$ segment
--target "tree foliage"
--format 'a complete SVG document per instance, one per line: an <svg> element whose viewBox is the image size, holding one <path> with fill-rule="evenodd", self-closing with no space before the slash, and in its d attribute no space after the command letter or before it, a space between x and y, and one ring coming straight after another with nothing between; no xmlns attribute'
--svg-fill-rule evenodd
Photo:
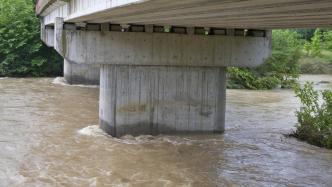
<svg viewBox="0 0 332 187"><path fill-rule="evenodd" d="M51 49L42 44L40 40L40 24L34 13L34 5L32 1L22 0L0 0L0 76L52 76L60 74L62 70L60 57Z"/></svg>
<svg viewBox="0 0 332 187"><path fill-rule="evenodd" d="M295 29L295 30L299 35L301 40L302 39L303 39L307 41L310 41L311 39L314 35L315 29Z"/></svg>
<svg viewBox="0 0 332 187"><path fill-rule="evenodd" d="M324 33L323 37L324 41L324 48L328 50L332 50L332 30L328 30L328 31Z"/></svg>
<svg viewBox="0 0 332 187"><path fill-rule="evenodd" d="M316 29L316 30L313 37L312 36L310 48L311 53L309 53L313 56L320 56L321 54L321 41L322 37L320 29Z"/></svg>

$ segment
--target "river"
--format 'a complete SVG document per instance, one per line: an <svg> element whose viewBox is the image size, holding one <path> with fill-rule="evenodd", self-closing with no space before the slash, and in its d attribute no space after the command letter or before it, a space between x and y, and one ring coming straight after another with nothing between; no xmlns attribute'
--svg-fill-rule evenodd
<svg viewBox="0 0 332 187"><path fill-rule="evenodd" d="M254 91L242 90L227 90L227 105L226 132L222 135L183 135L172 136L168 135L131 137L127 136L120 139L113 138L103 133L98 127L98 88L94 87L73 86L54 84L52 78L25 79L2 78L0 84L0 186L126 186L193 186L197 187L214 186L332 186L332 151L310 145L284 136L292 131L296 122L294 112L300 105L291 90ZM321 81L332 81L332 76L324 75L306 75L301 77L301 81L308 80L316 81L316 88L332 88L332 84L324 83L317 84Z"/></svg>

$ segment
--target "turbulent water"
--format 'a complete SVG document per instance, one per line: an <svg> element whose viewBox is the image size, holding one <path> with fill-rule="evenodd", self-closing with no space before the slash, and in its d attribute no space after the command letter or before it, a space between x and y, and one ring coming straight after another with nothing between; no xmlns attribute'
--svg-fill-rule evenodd
<svg viewBox="0 0 332 187"><path fill-rule="evenodd" d="M332 186L332 151L309 145L292 138L287 138L282 134L288 134L293 130L296 120L294 113L299 106L298 102L291 91L287 90L258 91L236 90L227 90L227 108L226 133L222 135L204 135L172 136L161 135L156 137L148 136L141 136L137 137L127 136L120 139L112 138L101 131L98 127L98 88L92 87L80 87L55 84L62 81L50 79L21 79L5 78L0 81L0 186L143 186L195 186L199 187L212 186ZM332 88L332 76L303 76L301 80L315 80L317 88Z"/></svg>

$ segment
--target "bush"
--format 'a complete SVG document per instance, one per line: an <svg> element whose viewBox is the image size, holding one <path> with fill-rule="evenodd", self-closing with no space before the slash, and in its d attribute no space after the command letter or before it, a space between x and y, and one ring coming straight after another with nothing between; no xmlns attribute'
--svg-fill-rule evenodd
<svg viewBox="0 0 332 187"><path fill-rule="evenodd" d="M315 145L332 149L332 91L326 90L319 92L313 89L313 83L306 83L303 88L297 87L295 90L296 95L300 100L302 104L301 108L296 113L298 120L297 130L294 134L294 136L300 139L308 142ZM320 102L320 98L323 100Z"/></svg>
<svg viewBox="0 0 332 187"><path fill-rule="evenodd" d="M40 40L40 24L38 18L35 17L34 10L34 5L32 1L18 0L1 0L0 7L0 76L52 76L61 74L62 70L62 64L60 56L52 49L45 46Z"/></svg>
<svg viewBox="0 0 332 187"><path fill-rule="evenodd" d="M272 89L276 87L280 84L279 78L272 76L258 77L251 72L250 69L241 68L237 68L233 67L234 68L228 68L229 79L228 82L227 86L228 88L239 89L252 89L257 90L262 89L260 90L267 89Z"/></svg>

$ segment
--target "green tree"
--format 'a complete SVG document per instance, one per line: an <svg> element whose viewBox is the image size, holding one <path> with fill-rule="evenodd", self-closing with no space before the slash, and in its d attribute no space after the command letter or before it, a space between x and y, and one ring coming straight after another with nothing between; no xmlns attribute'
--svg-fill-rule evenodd
<svg viewBox="0 0 332 187"><path fill-rule="evenodd" d="M314 56L320 56L321 54L321 43L322 35L320 29L316 29L314 35L311 40L312 40L311 43L311 55Z"/></svg>
<svg viewBox="0 0 332 187"><path fill-rule="evenodd" d="M306 41L310 41L314 34L315 30L316 29L296 29L295 31L299 34L300 38L306 40Z"/></svg>
<svg viewBox="0 0 332 187"><path fill-rule="evenodd" d="M52 76L61 74L62 69L61 66L61 59L58 54L55 53L53 49L47 48L40 40L40 24L38 18L36 18L34 11L34 5L32 1L22 0L0 0L0 76Z"/></svg>

